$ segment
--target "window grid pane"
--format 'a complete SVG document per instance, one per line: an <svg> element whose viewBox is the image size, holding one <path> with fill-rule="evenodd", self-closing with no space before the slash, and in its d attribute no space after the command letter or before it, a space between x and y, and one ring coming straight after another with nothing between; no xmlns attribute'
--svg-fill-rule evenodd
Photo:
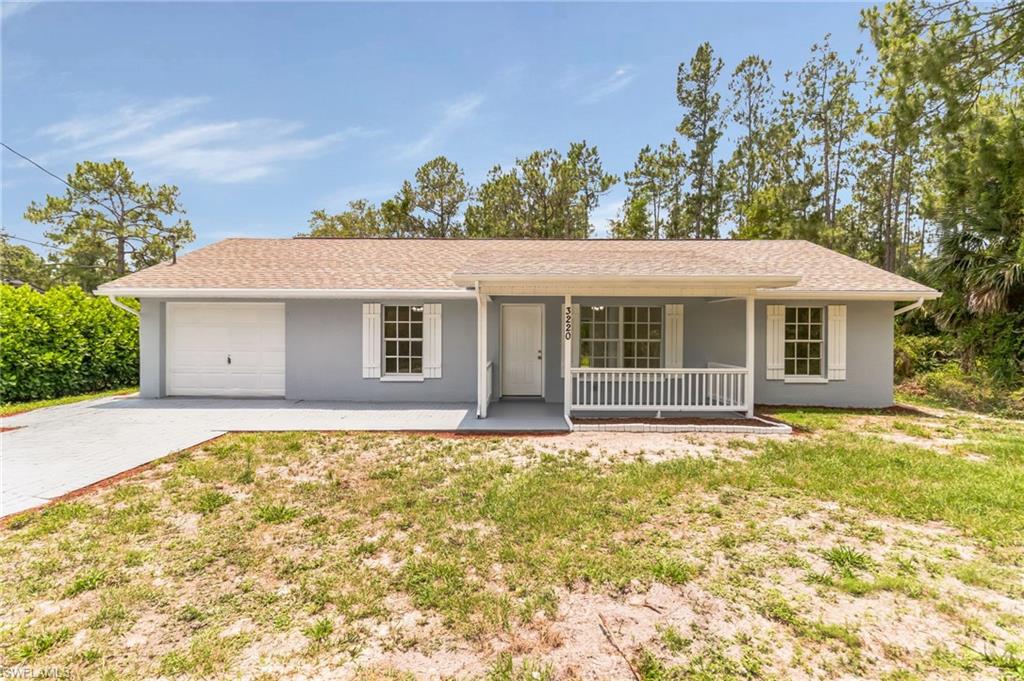
<svg viewBox="0 0 1024 681"><path fill-rule="evenodd" d="M423 306L387 305L384 309L384 331L385 375L418 375L422 373L423 319Z"/></svg>
<svg viewBox="0 0 1024 681"><path fill-rule="evenodd" d="M580 367L601 368L617 366L620 310L616 307L594 306L581 306L580 349Z"/></svg>
<svg viewBox="0 0 1024 681"><path fill-rule="evenodd" d="M625 309L623 335L626 340L623 347L623 366L627 368L661 368L661 307L644 307L638 306Z"/></svg>
<svg viewBox="0 0 1024 681"><path fill-rule="evenodd" d="M820 376L822 371L823 329L823 312L821 307L787 307L785 313L785 354L784 358L785 376Z"/></svg>
<svg viewBox="0 0 1024 681"><path fill-rule="evenodd" d="M580 366L595 368L659 368L661 364L662 310L656 306L581 306L580 341Z"/></svg>

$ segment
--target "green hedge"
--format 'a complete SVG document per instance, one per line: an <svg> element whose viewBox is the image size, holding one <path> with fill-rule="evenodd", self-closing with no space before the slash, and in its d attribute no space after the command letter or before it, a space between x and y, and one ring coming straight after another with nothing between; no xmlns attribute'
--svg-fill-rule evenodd
<svg viewBox="0 0 1024 681"><path fill-rule="evenodd" d="M26 286L18 288L0 284L0 399L3 403L47 399L133 385L138 383L138 319L116 307L107 299L89 295L76 286L55 287L42 294Z"/></svg>

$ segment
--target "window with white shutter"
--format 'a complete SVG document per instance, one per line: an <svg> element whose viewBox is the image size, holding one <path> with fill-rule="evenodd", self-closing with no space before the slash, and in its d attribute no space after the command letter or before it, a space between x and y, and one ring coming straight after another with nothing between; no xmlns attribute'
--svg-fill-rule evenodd
<svg viewBox="0 0 1024 681"><path fill-rule="evenodd" d="M420 305L383 305L384 375L395 377L423 375L424 337L424 307Z"/></svg>
<svg viewBox="0 0 1024 681"><path fill-rule="evenodd" d="M823 308L813 306L790 306L785 308L784 343L784 376L789 377L822 377L824 330Z"/></svg>

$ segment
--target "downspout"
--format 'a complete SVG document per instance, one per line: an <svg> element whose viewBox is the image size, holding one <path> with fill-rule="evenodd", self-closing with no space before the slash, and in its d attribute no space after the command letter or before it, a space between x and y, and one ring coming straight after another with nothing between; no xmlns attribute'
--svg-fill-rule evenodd
<svg viewBox="0 0 1024 681"><path fill-rule="evenodd" d="M898 309L893 312L894 317L921 307L923 305L924 299L923 297L917 299L917 301L913 303Z"/></svg>
<svg viewBox="0 0 1024 681"><path fill-rule="evenodd" d="M139 317L139 312L134 309L129 307L117 300L114 294L108 294L108 298L113 305L131 314L136 317Z"/></svg>

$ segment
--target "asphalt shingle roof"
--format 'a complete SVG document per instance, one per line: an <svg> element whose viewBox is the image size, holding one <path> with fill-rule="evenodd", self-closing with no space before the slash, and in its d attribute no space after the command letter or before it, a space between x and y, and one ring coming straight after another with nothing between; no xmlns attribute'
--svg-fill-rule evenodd
<svg viewBox="0 0 1024 681"><path fill-rule="evenodd" d="M105 284L100 291L114 293L119 289L363 289L464 289L466 277L490 275L588 276L655 276L692 277L735 276L798 276L798 284L779 290L787 292L894 292L917 295L935 294L934 289L806 241L673 240L657 241L589 240L391 239L278 239L230 238L180 256L176 264L159 264Z"/></svg>

